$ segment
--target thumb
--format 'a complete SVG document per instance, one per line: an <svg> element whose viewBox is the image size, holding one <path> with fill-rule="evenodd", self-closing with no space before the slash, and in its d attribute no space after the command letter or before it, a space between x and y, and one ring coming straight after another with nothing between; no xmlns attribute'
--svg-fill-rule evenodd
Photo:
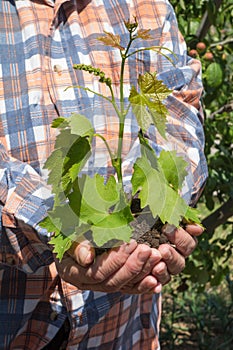
<svg viewBox="0 0 233 350"><path fill-rule="evenodd" d="M91 246L89 241L84 241L80 243L74 242L71 247L68 251L68 254L79 264L84 267L85 267L93 263L95 258L95 250L93 246Z"/></svg>

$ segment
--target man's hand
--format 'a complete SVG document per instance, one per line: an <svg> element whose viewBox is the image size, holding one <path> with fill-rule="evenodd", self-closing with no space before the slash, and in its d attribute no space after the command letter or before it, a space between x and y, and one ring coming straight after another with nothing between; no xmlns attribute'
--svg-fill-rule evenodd
<svg viewBox="0 0 233 350"><path fill-rule="evenodd" d="M89 247L87 243L81 243L68 252L70 253L65 255L61 262L56 262L57 268L60 276L66 281L74 285L81 290L89 290L107 292L116 292L118 291L131 294L161 292L161 284L157 281L156 277L151 275L151 272L154 267L161 259L161 255L159 251L144 244L138 245L133 239L129 244L123 244L119 247L113 249L98 256L92 263L93 257L93 249Z"/></svg>
<svg viewBox="0 0 233 350"><path fill-rule="evenodd" d="M115 292L119 291L123 293L135 294L142 293L160 293L162 286L170 281L172 275L178 274L185 268L185 258L190 255L195 248L197 244L196 236L200 236L204 229L197 225L187 225L185 229L181 228L177 229L165 226L164 231L172 245L168 244L163 244L157 249L150 248L144 244L138 244L133 240L128 244L124 244L117 248L112 249L95 258L94 250L87 242L83 242L77 245L73 245L68 254L66 254L61 262L57 262L57 268L60 276L66 281L74 285L81 290L89 290L107 292Z"/></svg>
<svg viewBox="0 0 233 350"><path fill-rule="evenodd" d="M158 249L162 256L162 260L157 264L155 266L152 271L152 275L156 277L160 283L164 285L170 281L172 275L177 275L184 269L185 265L185 260L193 251L196 247L197 243L196 237L202 234L204 229L200 226L195 224L189 224L184 228L180 228L176 229L169 225L165 225L163 231L172 245L168 244L162 244Z"/></svg>

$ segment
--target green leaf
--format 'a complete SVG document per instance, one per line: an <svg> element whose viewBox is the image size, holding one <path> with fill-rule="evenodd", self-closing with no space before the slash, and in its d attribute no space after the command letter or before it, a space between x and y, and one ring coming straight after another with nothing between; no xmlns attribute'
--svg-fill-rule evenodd
<svg viewBox="0 0 233 350"><path fill-rule="evenodd" d="M109 240L117 240L128 241L132 230L129 224L134 218L131 213L129 205L126 201L123 200L124 197L120 196L119 186L113 176L109 177L108 181L104 184L104 177L96 173L93 178L83 174L82 178L77 179L74 185L73 191L69 196L69 202L71 207L79 218L80 220L79 225L84 224L88 225L93 234L93 239L98 246L101 246Z"/></svg>
<svg viewBox="0 0 233 350"><path fill-rule="evenodd" d="M153 122L153 119L150 112L148 110L148 104L150 104L150 102L144 94L139 94L134 86L132 86L131 89L130 93L129 100L132 106L132 109L134 113L140 127L145 133Z"/></svg>
<svg viewBox="0 0 233 350"><path fill-rule="evenodd" d="M57 117L59 118L54 119L51 126L54 128L61 128L61 127L63 128L68 125L68 122L66 118L62 117Z"/></svg>
<svg viewBox="0 0 233 350"><path fill-rule="evenodd" d="M108 214L105 218L96 225L92 226L93 237L95 242L98 246L102 246L107 242L112 240L116 240L127 242L130 240L133 230L129 224L131 222L135 219L134 218L131 213L130 207L125 201L124 206L122 200L120 205L121 209Z"/></svg>
<svg viewBox="0 0 233 350"><path fill-rule="evenodd" d="M133 85L130 92L129 100L132 106L133 111L140 127L145 133L151 124L155 125L161 135L165 138L166 122L167 109L163 103L163 101L171 92L162 82L158 80L155 73L146 73L143 75L139 76L138 83L140 88L140 92L137 92L136 88Z"/></svg>
<svg viewBox="0 0 233 350"><path fill-rule="evenodd" d="M104 219L104 218L109 212L112 207L118 202L120 198L118 189L118 185L114 177L111 175L105 185L104 181L104 177L96 173L92 178L84 174L81 178L78 178L75 184L74 191L81 193L80 216L83 221L90 221L95 224Z"/></svg>
<svg viewBox="0 0 233 350"><path fill-rule="evenodd" d="M48 184L52 185L52 192L55 193L59 187L59 183L60 183L62 177L62 173L63 155L62 150L58 149L55 149L49 157L45 163L44 168L48 169L49 170L49 174L47 182Z"/></svg>
<svg viewBox="0 0 233 350"><path fill-rule="evenodd" d="M154 150L149 144L148 139L146 139L140 131L139 134L138 134L141 147L141 155L147 158L149 161L151 165L154 169L157 169L158 167L158 158Z"/></svg>
<svg viewBox="0 0 233 350"><path fill-rule="evenodd" d="M164 202L161 213L159 215L160 218L163 223L167 222L178 227L180 222L184 216L187 211L187 205L185 202L176 191L170 187L166 185L166 190Z"/></svg>
<svg viewBox="0 0 233 350"><path fill-rule="evenodd" d="M206 80L208 85L215 88L221 85L223 80L223 73L221 65L215 62L212 62L207 68L205 72L205 74Z"/></svg>
<svg viewBox="0 0 233 350"><path fill-rule="evenodd" d="M54 233L58 234L60 231L60 230L52 219L48 216L46 216L39 224L40 227L44 228L50 233L54 232Z"/></svg>
<svg viewBox="0 0 233 350"><path fill-rule="evenodd" d="M198 215L200 215L199 211L196 208L188 207L187 206L187 210L184 216L184 219L189 223L196 223L202 226L201 223L200 219L199 219Z"/></svg>
<svg viewBox="0 0 233 350"><path fill-rule="evenodd" d="M57 232L61 232L63 235L67 236L71 236L75 231L75 227L81 226L80 225L80 219L76 212L73 209L70 204L68 202L64 204L55 205L53 209L48 212L50 219L57 228Z"/></svg>
<svg viewBox="0 0 233 350"><path fill-rule="evenodd" d="M168 184L167 180L164 175L158 170L152 168L149 162L146 157L138 158L134 166L134 172L131 180L132 184L133 194L139 191L139 197L141 201L141 205L144 209L148 204L154 217L159 216L163 223L167 222L176 226L177 227L180 221L186 212L187 210L187 205L177 192Z"/></svg>
<svg viewBox="0 0 233 350"><path fill-rule="evenodd" d="M94 133L94 130L92 124L87 117L84 116L80 114L72 113L71 117L70 118L69 123L71 131L71 134L75 134L80 136L82 137L86 137L86 136L90 137L90 139L91 141Z"/></svg>
<svg viewBox="0 0 233 350"><path fill-rule="evenodd" d="M185 10L186 10L186 8L184 0L180 0L180 2L179 2L182 9Z"/></svg>
<svg viewBox="0 0 233 350"><path fill-rule="evenodd" d="M62 176L62 180L65 179L65 181L62 181L63 187L65 191L68 188L69 184L74 182L78 175L81 170L85 164L90 155L90 144L87 138L80 137L76 139L76 140L71 146L66 155L64 159L63 166ZM69 178L70 182L68 180Z"/></svg>
<svg viewBox="0 0 233 350"><path fill-rule="evenodd" d="M72 244L72 240L68 237L65 236L61 234L58 235L53 237L52 238L49 243L52 245L53 245L53 251L57 256L57 258L61 261L65 252L70 248Z"/></svg>
<svg viewBox="0 0 233 350"><path fill-rule="evenodd" d="M164 175L167 180L168 183L176 190L180 189L187 174L187 170L186 169L188 164L187 163L182 157L178 157L176 153L176 151L168 151L162 150L158 159L158 163L160 166L160 170Z"/></svg>
<svg viewBox="0 0 233 350"><path fill-rule="evenodd" d="M73 114L72 117L66 119L67 125L65 129L61 129L56 139L54 151L51 154L43 167L49 170L48 183L52 185L52 189L53 193L57 194L62 191L69 192L70 186L74 181L85 164L90 155L90 144L93 133L90 122L83 116ZM84 137L77 135L82 133Z"/></svg>
<svg viewBox="0 0 233 350"><path fill-rule="evenodd" d="M120 219L119 222L119 227L109 227L105 228L96 226L92 226L93 236L93 237L95 244L100 247L107 244L105 243L112 240L118 240L124 242L129 242L132 234L133 229L128 225L122 226L124 225L120 225Z"/></svg>

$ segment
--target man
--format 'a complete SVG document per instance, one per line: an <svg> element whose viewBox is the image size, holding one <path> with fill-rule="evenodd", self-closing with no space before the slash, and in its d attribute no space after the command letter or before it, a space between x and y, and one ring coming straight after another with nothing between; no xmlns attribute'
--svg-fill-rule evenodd
<svg viewBox="0 0 233 350"><path fill-rule="evenodd" d="M168 98L166 104L169 111L168 128L173 138L174 148L184 148L190 163L190 170L183 193L184 197L191 198L190 203L195 204L201 192L206 176L206 167L203 151L202 115L199 101L202 91L200 79L200 63L187 57L185 44L178 31L175 15L168 0L146 1L60 0L1 0L0 7L0 112L1 117L0 180L1 219L0 266L1 293L0 302L0 349L58 349L63 347L69 349L140 350L159 349L158 330L161 312L160 299L161 285L170 281L170 275L180 273L185 266L185 259L196 246L195 237L203 232L197 225L189 225L184 229L174 230L166 235L176 248L166 243L156 250L143 245L138 245L133 241L94 259L93 251L86 242L73 247L61 262L55 262L48 243L50 233L42 230L38 225L50 206L49 196L45 192L43 165L53 149L55 135L50 126L53 119L60 115L65 117L95 105L94 99L84 90L74 89L64 90L69 86L77 84L98 89L95 78L73 70L73 64L86 63L102 69L112 80L116 90L118 85L120 61L116 52L95 41L105 30L120 35L124 41L126 31L123 21L136 16L140 28L151 29L154 39L152 44L167 47L173 51L177 61L174 67L166 58L147 52L131 59L126 67L126 87L136 82L139 73L146 71L157 71L160 78L174 91Z"/></svg>

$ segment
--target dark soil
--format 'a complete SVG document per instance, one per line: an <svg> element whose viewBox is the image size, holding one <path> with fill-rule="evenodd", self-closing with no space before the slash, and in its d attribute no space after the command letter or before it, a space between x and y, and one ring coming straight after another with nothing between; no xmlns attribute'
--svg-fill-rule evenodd
<svg viewBox="0 0 233 350"><path fill-rule="evenodd" d="M161 244L169 242L166 236L166 235L163 234L162 230L163 224L159 218L157 221L153 223L153 226L142 235L138 237L136 237L137 242L146 244L153 248L158 248ZM131 210L133 214L139 213L143 212L142 211L140 204L140 199L136 198L133 198L131 206Z"/></svg>
<svg viewBox="0 0 233 350"><path fill-rule="evenodd" d="M160 231L155 227L154 227L149 231L147 231L144 235L137 239L137 242L146 244L153 248L157 248L162 244L167 243L169 242L166 236Z"/></svg>

